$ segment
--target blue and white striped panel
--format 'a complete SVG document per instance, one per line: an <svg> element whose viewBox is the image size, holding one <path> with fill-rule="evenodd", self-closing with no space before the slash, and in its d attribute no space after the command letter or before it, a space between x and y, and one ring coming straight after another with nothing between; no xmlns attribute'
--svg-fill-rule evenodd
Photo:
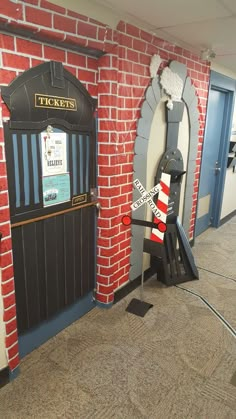
<svg viewBox="0 0 236 419"><path fill-rule="evenodd" d="M24 183L24 190L25 202L25 206L29 205L30 203L30 194L29 175L29 160L28 151L27 140L27 136L28 135L24 134L22 136L22 147L23 159L23 163Z"/></svg>
<svg viewBox="0 0 236 419"><path fill-rule="evenodd" d="M39 195L39 169L38 165L37 146L36 144L37 138L35 134L32 134L31 137L31 145L32 153L33 171L33 175L34 195L34 203L37 204L40 202Z"/></svg>

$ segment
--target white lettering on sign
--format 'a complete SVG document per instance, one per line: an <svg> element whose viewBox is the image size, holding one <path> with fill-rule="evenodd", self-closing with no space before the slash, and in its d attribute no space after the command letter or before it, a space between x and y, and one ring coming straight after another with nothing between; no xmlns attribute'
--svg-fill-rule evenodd
<svg viewBox="0 0 236 419"><path fill-rule="evenodd" d="M161 214L157 207L152 198L154 196L162 190L160 189L162 189L160 184L155 185L149 192L147 192L141 183L137 178L133 183L136 188L138 189L142 196L141 198L140 198L131 205L132 210L136 210L140 207L146 203L149 205L152 211L156 217L160 217L162 215Z"/></svg>

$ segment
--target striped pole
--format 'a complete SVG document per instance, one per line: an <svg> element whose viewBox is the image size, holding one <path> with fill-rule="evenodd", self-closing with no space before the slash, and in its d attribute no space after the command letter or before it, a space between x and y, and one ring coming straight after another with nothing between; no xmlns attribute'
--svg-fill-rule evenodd
<svg viewBox="0 0 236 419"><path fill-rule="evenodd" d="M166 223L168 207L168 203L170 190L170 181L171 177L170 174L164 173L162 173L160 183L161 189L158 195L158 199L156 205L159 211L160 215L159 217L154 217L154 223L158 223L163 222L165 225ZM164 232L158 231L160 230L155 228L151 230L151 235L150 239L157 242L162 243L163 243L164 237Z"/></svg>

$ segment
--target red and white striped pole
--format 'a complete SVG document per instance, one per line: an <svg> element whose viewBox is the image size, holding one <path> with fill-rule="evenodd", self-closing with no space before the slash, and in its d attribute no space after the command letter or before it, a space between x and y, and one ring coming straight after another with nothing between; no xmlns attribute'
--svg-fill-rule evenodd
<svg viewBox="0 0 236 419"><path fill-rule="evenodd" d="M159 211L160 215L158 218L154 216L154 220L153 222L158 224L158 223L162 222L162 223L166 224L167 214L168 208L168 204L170 189L170 181L171 177L170 174L164 173L162 173L160 183L161 189L158 195L158 199L156 205ZM160 231L159 229L153 228L151 232L151 234L150 239L157 242L162 243L163 243L164 237L164 232Z"/></svg>

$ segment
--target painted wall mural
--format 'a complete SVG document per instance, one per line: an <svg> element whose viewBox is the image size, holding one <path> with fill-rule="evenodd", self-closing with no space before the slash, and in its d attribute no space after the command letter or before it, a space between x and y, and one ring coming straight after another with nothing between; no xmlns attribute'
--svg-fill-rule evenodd
<svg viewBox="0 0 236 419"><path fill-rule="evenodd" d="M194 189L194 174L196 166L196 161L198 145L199 117L197 105L198 100L194 86L192 85L190 77L187 77L187 69L185 65L176 61L172 61L169 66L164 69L161 75L154 76L146 92L145 99L141 109L141 117L138 122L137 135L135 142L134 171L134 179L138 178L145 187L147 180L147 164L148 148L151 129L156 109L163 97L167 96L167 106L169 110L174 109L174 101L182 102L187 108L189 124L189 144L186 144L188 151L187 167L184 168L186 175L183 210L183 219L182 223L187 237L189 237L189 232L192 204L192 197ZM145 233L144 228L138 228L132 225L131 254L131 262L130 279L132 280L141 274L142 266L142 254L143 240ZM143 207L139 207L135 213L136 217L143 220L145 219L145 211ZM137 190L133 190L133 202L138 199ZM162 155L157 155L157 165ZM171 131L171 125L167 128Z"/></svg>
<svg viewBox="0 0 236 419"><path fill-rule="evenodd" d="M196 166L194 194L197 194L209 80L210 65L191 52L158 38L155 34L147 32L124 21L119 22L115 29L70 11L47 2L28 1L18 0L15 4L11 1L11 7L6 8L1 20L1 59L0 80L1 86L8 86L11 81L25 70L45 62L51 61L63 63L67 70L80 80L93 98L98 98L98 191L101 208L98 220L97 290L96 298L100 303L111 305L114 298L114 291L128 283L130 276L130 254L131 230L120 225L120 218L131 209L132 193L134 141L137 135L136 122L140 114L140 105L147 87L150 82L150 61L153 54L157 56L153 62L153 80L148 91L148 99L142 110L142 117L145 123L139 121L139 135L150 150L149 137L141 134L145 124L149 123L149 130L153 132L152 126L156 123L155 114L159 107L164 107L163 101L167 93L161 88L157 74L161 59L162 68L168 65L170 60L177 60L185 65L198 93L198 103L200 114L200 129L198 135L198 155ZM3 326L6 331L5 346L10 368L14 369L18 364L16 309L14 294L14 277L10 223L9 202L3 122L8 122L10 115L7 106L2 102L0 106L0 180L1 186L0 225L3 236L1 243L1 259L3 306L0 310L0 324L4 316ZM38 91L41 95L35 97L38 112L48 112L45 105L67 108L71 121L76 114L71 101L74 97L72 88L66 102L61 92L58 99L43 96L44 90ZM86 172L76 170L72 182L74 206L86 202L87 196ZM88 142L88 136L71 134L71 141L79 157L72 162L74 169L89 157L86 146L80 154L81 144ZM191 108L195 109L197 102L194 89L185 74L183 78L183 95L188 96L185 100L184 119ZM135 166L150 163L138 139L135 148ZM197 199L194 197L192 211L189 207L190 232L193 236ZM21 104L19 112L25 111L22 105L28 103L21 94ZM45 18L38 23L35 22L35 17L43 13ZM54 81L57 85L61 83L59 70ZM144 183L147 191L153 186ZM197 128L192 125L191 136ZM188 158L181 149L184 161ZM38 127L39 133L46 127ZM191 184L191 176L189 171L188 179ZM23 143L27 139L23 132ZM79 27L78 34L73 28ZM31 178L37 181L35 169L35 176ZM53 25L57 20L57 28ZM182 190L186 188L182 182ZM31 137L32 143L36 137ZM234 179L232 171L228 170ZM76 182L78 176L81 182Z"/></svg>

